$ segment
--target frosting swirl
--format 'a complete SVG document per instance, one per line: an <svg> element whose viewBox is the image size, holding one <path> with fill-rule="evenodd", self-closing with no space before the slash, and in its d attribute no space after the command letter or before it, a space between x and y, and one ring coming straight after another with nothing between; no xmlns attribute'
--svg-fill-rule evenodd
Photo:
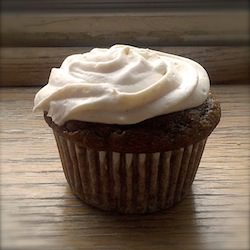
<svg viewBox="0 0 250 250"><path fill-rule="evenodd" d="M48 112L48 114L56 124L61 125L70 120L75 120L113 124L134 124L149 118L198 106L202 104L207 98L210 86L209 78L204 68L199 64L189 59L182 57L148 49L143 49L125 45L115 45L108 49L93 49L88 53L72 55L65 59L60 68L52 68L48 83L36 94L34 102L34 110L40 109Z"/></svg>

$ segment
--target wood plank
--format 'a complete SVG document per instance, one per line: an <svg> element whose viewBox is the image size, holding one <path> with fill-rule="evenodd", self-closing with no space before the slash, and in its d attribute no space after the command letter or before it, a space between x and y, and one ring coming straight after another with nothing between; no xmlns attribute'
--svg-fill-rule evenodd
<svg viewBox="0 0 250 250"><path fill-rule="evenodd" d="M10 86L37 86L46 84L50 71L51 67L59 67L66 56L77 53L82 53L90 50L92 48L69 47L43 48L40 47L36 48L1 48L1 83ZM197 61L205 67L209 74L212 83L230 83L234 82L239 83L244 82L248 82L249 78L248 70L249 60L249 47L226 47L153 47L151 48L187 57Z"/></svg>
<svg viewBox="0 0 250 250"><path fill-rule="evenodd" d="M249 192L250 132L249 128L250 120L249 115L250 85L213 85L212 89L221 103L222 109L222 119L215 131L209 138L192 190L187 198L177 206L164 212L142 216L121 216L99 211L81 203L71 192L64 177L52 133L43 120L42 114L31 112L34 95L39 88L1 88L1 107L4 111L1 115L1 129L0 134L1 146L1 249L17 249L22 250L45 249L62 250L80 249L143 250L155 249L160 250L170 249L177 250L181 249L194 250L249 250Z"/></svg>
<svg viewBox="0 0 250 250"><path fill-rule="evenodd" d="M241 8L242 9L247 8L248 4L247 0L212 0L208 1L180 0L171 1L167 0L159 0L155 1L151 0L89 0L71 0L70 2L66 0L52 0L54 1L46 0L40 1L32 0L32 4L30 0L2 0L2 8L6 11L56 11L81 11L85 12L91 10L118 10L131 9L135 10L142 9L151 9L149 10L156 9L175 10L206 9L237 9Z"/></svg>
<svg viewBox="0 0 250 250"><path fill-rule="evenodd" d="M132 43L141 46L172 46L201 45L205 46L228 45L247 45L249 41L248 17L248 13L247 9L239 10L234 10L208 11L203 10L193 11L133 12L121 12L73 13L65 13L47 12L43 13L35 12L4 12L1 16L1 26L2 46L21 46L25 47L34 46L38 47L43 46L49 47L68 46L107 46L114 43Z"/></svg>

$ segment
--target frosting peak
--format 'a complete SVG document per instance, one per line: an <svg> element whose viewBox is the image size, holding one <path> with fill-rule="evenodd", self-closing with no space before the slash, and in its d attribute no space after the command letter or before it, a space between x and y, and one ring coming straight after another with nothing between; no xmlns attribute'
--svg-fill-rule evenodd
<svg viewBox="0 0 250 250"><path fill-rule="evenodd" d="M210 85L208 75L202 66L192 60L182 57L148 49L142 49L125 45L115 45L108 49L102 49L96 48L87 53L73 55L66 58L60 68L52 68L48 84L45 86L36 94L34 102L34 110L41 109L48 112L54 122L60 125L69 120L76 120L114 124L133 124L152 117L182 110L198 106L204 102L208 95Z"/></svg>

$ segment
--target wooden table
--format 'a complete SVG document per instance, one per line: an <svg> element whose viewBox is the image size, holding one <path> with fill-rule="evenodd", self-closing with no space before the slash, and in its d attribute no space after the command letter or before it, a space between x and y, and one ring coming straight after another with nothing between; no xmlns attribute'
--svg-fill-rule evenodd
<svg viewBox="0 0 250 250"><path fill-rule="evenodd" d="M137 249L196 249L205 250L212 249L249 250L249 155L250 145L249 141L250 107L249 103L250 97L250 85L216 85L212 87L222 104L222 117L221 122L209 139L192 189L189 196L177 206L164 212L149 215L137 216L122 216L100 211L83 204L71 193L63 174L55 142L50 129L46 125L40 113L32 114L33 97L38 88L1 88L1 227L2 249L7 250L52 249L64 249L68 250L81 249Z"/></svg>

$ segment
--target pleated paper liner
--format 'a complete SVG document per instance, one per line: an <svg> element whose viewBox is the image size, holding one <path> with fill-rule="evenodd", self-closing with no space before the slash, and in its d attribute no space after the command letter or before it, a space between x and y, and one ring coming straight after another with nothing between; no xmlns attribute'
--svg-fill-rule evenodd
<svg viewBox="0 0 250 250"><path fill-rule="evenodd" d="M122 213L149 213L168 208L182 200L189 190L195 177L205 145L206 139L200 141L187 147L172 151L153 153L121 153L106 151L98 151L83 147L63 136L54 130L54 134L56 139L60 155L65 176L73 192L82 200L88 204L101 209L114 211Z"/></svg>

